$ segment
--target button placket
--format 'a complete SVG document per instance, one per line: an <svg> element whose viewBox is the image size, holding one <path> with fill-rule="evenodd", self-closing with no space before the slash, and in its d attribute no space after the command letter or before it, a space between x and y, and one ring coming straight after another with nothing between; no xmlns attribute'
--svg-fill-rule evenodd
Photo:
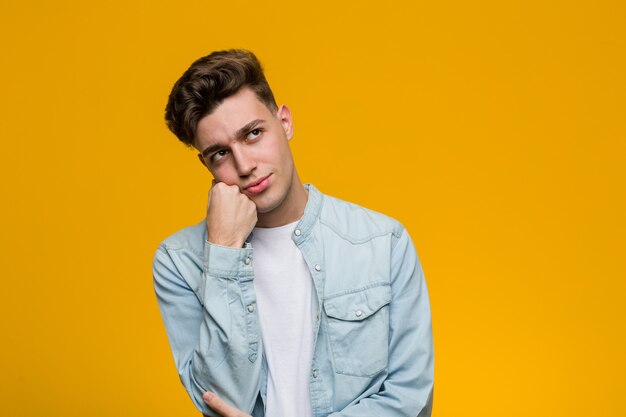
<svg viewBox="0 0 626 417"><path fill-rule="evenodd" d="M254 291L252 269L251 265L247 265L242 269L245 271L238 281L240 289L240 294L242 303L241 308L244 315L243 319L245 323L246 333L246 337L248 344L248 358L250 362L256 362L258 355L260 332L258 317L256 310L256 299ZM241 264L247 264L246 260L253 261L250 253L246 257L240 259Z"/></svg>

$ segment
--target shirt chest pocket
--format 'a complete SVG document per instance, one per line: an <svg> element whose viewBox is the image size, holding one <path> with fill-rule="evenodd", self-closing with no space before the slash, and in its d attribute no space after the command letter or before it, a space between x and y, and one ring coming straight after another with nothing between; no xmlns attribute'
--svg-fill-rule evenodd
<svg viewBox="0 0 626 417"><path fill-rule="evenodd" d="M370 377L387 368L388 359L389 323L389 304L391 300L391 291L388 283L341 295L330 297L323 302L327 318L327 332L332 351L336 373L364 377Z"/></svg>

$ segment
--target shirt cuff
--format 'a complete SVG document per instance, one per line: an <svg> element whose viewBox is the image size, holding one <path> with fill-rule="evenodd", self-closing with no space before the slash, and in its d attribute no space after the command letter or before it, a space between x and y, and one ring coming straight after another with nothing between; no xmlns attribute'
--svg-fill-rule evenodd
<svg viewBox="0 0 626 417"><path fill-rule="evenodd" d="M239 248L223 246L206 241L204 243L204 270L208 275L236 279L253 277L253 269L252 265L253 249L250 243L246 242L243 248Z"/></svg>

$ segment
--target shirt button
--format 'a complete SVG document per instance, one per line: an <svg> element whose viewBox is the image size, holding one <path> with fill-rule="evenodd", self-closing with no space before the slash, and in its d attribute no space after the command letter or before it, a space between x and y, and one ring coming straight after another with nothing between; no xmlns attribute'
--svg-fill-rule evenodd
<svg viewBox="0 0 626 417"><path fill-rule="evenodd" d="M247 307L247 311L251 313L254 312L254 306L251 304L250 303Z"/></svg>
<svg viewBox="0 0 626 417"><path fill-rule="evenodd" d="M245 264L248 265L251 263L251 259L248 257L246 257L244 261Z"/></svg>
<svg viewBox="0 0 626 417"><path fill-rule="evenodd" d="M357 309L355 312L355 313L357 317L361 317L363 313L361 309Z"/></svg>
<svg viewBox="0 0 626 417"><path fill-rule="evenodd" d="M301 233L300 229L296 229L294 233L295 233L296 236L300 236L301 234Z"/></svg>
<svg viewBox="0 0 626 417"><path fill-rule="evenodd" d="M321 266L318 264L316 264L314 268L315 268L315 270L319 272L321 270Z"/></svg>
<svg viewBox="0 0 626 417"><path fill-rule="evenodd" d="M317 378L318 376L318 372L317 370L313 370L312 373L313 378Z"/></svg>

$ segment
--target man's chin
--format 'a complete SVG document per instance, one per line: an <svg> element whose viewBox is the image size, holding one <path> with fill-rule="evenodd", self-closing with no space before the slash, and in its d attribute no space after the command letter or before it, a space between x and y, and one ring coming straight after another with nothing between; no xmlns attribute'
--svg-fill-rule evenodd
<svg viewBox="0 0 626 417"><path fill-rule="evenodd" d="M255 205L257 209L257 214L267 214L274 211L280 207L285 200L285 196L281 199L277 199L273 194L268 194L262 193L265 195L258 195L257 198L251 197L251 200Z"/></svg>
<svg viewBox="0 0 626 417"><path fill-rule="evenodd" d="M274 208L272 207L264 207L257 205L257 214L265 214L270 212L273 211Z"/></svg>
<svg viewBox="0 0 626 417"><path fill-rule="evenodd" d="M280 204L271 204L265 203L265 205L263 201L256 201L252 200L255 205L257 210L257 214L266 214L271 212L275 210L279 205Z"/></svg>

